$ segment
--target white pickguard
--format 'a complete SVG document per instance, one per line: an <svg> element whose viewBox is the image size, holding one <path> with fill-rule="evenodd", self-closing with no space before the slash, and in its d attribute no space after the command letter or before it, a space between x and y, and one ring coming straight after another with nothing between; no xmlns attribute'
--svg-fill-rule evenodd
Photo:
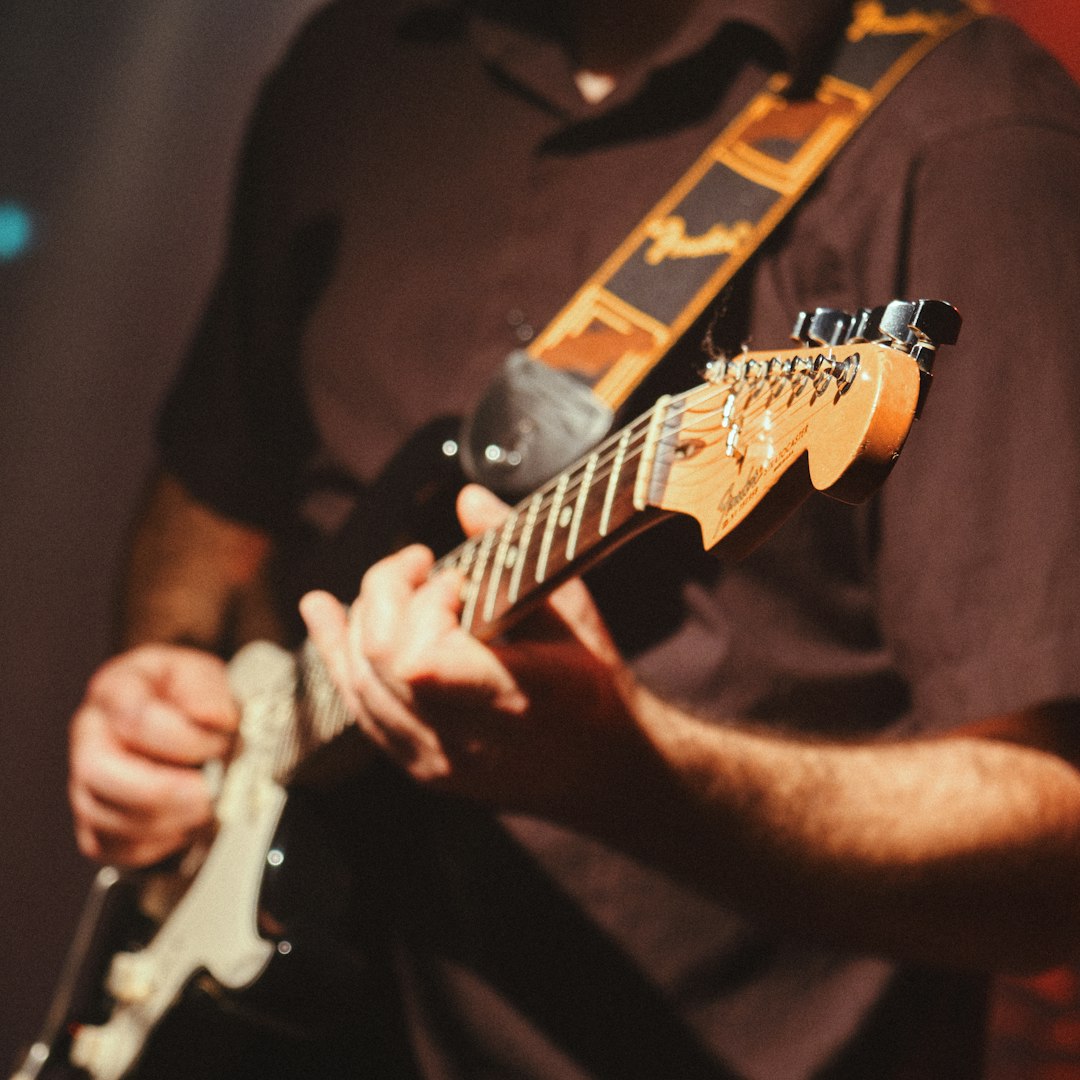
<svg viewBox="0 0 1080 1080"><path fill-rule="evenodd" d="M279 750L294 721L296 673L295 656L267 642L255 642L241 650L229 665L229 679L242 710L239 750L225 774L217 808L218 825L214 840L191 882L148 944L139 951L114 956L107 987L117 1001L106 1024L81 1028L74 1038L70 1058L95 1080L118 1080L134 1066L151 1032L194 975L205 970L222 986L236 990L251 984L266 967L277 945L259 935L256 921L260 889L274 834L287 797L284 788L274 779Z"/></svg>

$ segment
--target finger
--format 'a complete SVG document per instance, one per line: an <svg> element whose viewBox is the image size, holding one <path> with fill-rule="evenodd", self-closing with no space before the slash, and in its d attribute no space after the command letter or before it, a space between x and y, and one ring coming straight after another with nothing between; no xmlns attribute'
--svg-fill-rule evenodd
<svg viewBox="0 0 1080 1080"><path fill-rule="evenodd" d="M201 830L202 826L186 829L171 829L165 826L151 827L142 822L133 826L122 822L117 826L92 824L84 818L76 817L75 835L79 850L89 858L125 866L140 867L156 863L187 847Z"/></svg>
<svg viewBox="0 0 1080 1080"><path fill-rule="evenodd" d="M477 484L469 484L462 489L457 498L457 513L466 535L470 537L501 524L510 510L509 506L487 489Z"/></svg>
<svg viewBox="0 0 1080 1080"><path fill-rule="evenodd" d="M235 732L239 724L240 712L228 681L227 666L220 658L197 650L187 650L176 656L176 662L167 665L159 686L164 697L200 725L215 731L231 734Z"/></svg>
<svg viewBox="0 0 1080 1080"><path fill-rule="evenodd" d="M167 700L157 698L141 672L132 667L119 668L93 682L83 708L84 716L109 729L113 737L130 750L165 763L180 765L198 765L212 758L224 756L230 748L232 736L218 729L205 726Z"/></svg>
<svg viewBox="0 0 1080 1080"><path fill-rule="evenodd" d="M352 645L377 668L380 660L392 653L404 628L404 617L414 594L427 580L434 562L432 552L419 545L412 545L376 564L363 577L355 614L351 622Z"/></svg>
<svg viewBox="0 0 1080 1080"><path fill-rule="evenodd" d="M111 739L110 733L104 730L105 723L91 713L80 718L78 731L73 742L72 759L72 781L80 790L84 790L98 802L118 809L129 815L150 820L156 817L163 819L175 818L185 824L207 820L212 812L211 793L201 770L161 763L129 751Z"/></svg>
<svg viewBox="0 0 1080 1080"><path fill-rule="evenodd" d="M457 620L457 611L460 606L458 581L453 574L436 576L414 595L412 616L418 627L427 627L427 634L417 634L400 661L400 677L408 682L411 694L430 710L436 707L466 710L480 706L515 714L525 707L524 697L514 677L500 661L497 654L461 628Z"/></svg>
<svg viewBox="0 0 1080 1080"><path fill-rule="evenodd" d="M87 692L87 700L96 703L110 714L137 714L152 700L168 703L196 725L214 731L232 734L238 723L239 713L229 688L225 665L219 658L194 650L168 646L142 646L104 665L92 679Z"/></svg>
<svg viewBox="0 0 1080 1080"><path fill-rule="evenodd" d="M89 857L132 865L144 865L158 860L185 845L196 830L205 826L213 818L210 794L199 770L162 766L130 754L93 744L92 736L81 732L73 756L69 793L80 850Z"/></svg>
<svg viewBox="0 0 1080 1080"><path fill-rule="evenodd" d="M116 738L129 750L164 764L187 766L199 766L209 760L228 756L232 743L231 735L204 727L192 721L190 717L168 704L150 699L141 709L115 711L107 716L95 706L89 706L97 713L103 723L107 722Z"/></svg>
<svg viewBox="0 0 1080 1080"><path fill-rule="evenodd" d="M420 725L397 698L375 677L365 656L359 634L350 624L357 621L356 616L347 622L344 609L334 598L324 593L311 593L301 601L301 611L313 641L363 732L380 748L419 778L431 778L445 771L446 763L435 735Z"/></svg>
<svg viewBox="0 0 1080 1080"><path fill-rule="evenodd" d="M529 634L557 638L572 633L598 655L608 656L614 654L614 648L608 631L595 606L587 589L579 579L571 579L552 594L547 604L541 607L529 621ZM457 510L463 529L471 536L502 523L510 509L502 500L480 485L469 484L458 495Z"/></svg>
<svg viewBox="0 0 1080 1080"><path fill-rule="evenodd" d="M75 836L79 851L86 857L102 863L134 868L142 868L158 863L188 845L193 837L191 833L167 833L150 837L116 834L106 831L96 831L88 826L76 823Z"/></svg>
<svg viewBox="0 0 1080 1080"><path fill-rule="evenodd" d="M375 678L366 689L363 730L383 752L417 780L428 781L440 778L448 774L451 768L440 737L431 727L424 723L387 688Z"/></svg>
<svg viewBox="0 0 1080 1080"><path fill-rule="evenodd" d="M618 661L618 653L609 631L600 614L587 587L580 579L570 579L551 594L545 606L562 627L562 633L571 635L584 645L595 656L609 663Z"/></svg>
<svg viewBox="0 0 1080 1080"><path fill-rule="evenodd" d="M118 837L155 839L165 835L183 835L208 823L212 818L212 806L198 782L198 773L192 770L189 777L191 798L178 797L175 802L154 806L138 803L126 804L117 800L124 794L111 791L102 793L86 783L73 781L69 793L70 800L77 822L99 833Z"/></svg>
<svg viewBox="0 0 1080 1080"><path fill-rule="evenodd" d="M413 693L406 683L397 682L393 685L384 680L365 657L363 675L357 678L356 685L362 708L362 728L378 746L417 779L431 779L444 775L449 768L441 741L436 731L418 717L413 710Z"/></svg>
<svg viewBox="0 0 1080 1080"><path fill-rule="evenodd" d="M308 593L301 599L299 609L312 643L315 647L330 677L347 707L354 716L359 716L360 703L356 692L349 647L348 615L343 605L331 594L320 590Z"/></svg>

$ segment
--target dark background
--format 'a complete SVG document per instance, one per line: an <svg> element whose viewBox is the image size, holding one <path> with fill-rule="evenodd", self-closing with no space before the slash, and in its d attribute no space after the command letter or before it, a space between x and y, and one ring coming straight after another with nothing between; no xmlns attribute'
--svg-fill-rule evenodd
<svg viewBox="0 0 1080 1080"><path fill-rule="evenodd" d="M0 1077L19 1046L35 1036L91 874L75 850L64 799L66 724L88 675L111 650L114 593L129 521L137 505L150 462L152 418L209 287L221 250L233 161L242 126L259 79L315 0L4 0L0 5L0 204L18 203L32 215L35 236L25 256L0 264L0 835Z"/></svg>
<svg viewBox="0 0 1080 1080"><path fill-rule="evenodd" d="M0 260L0 803L0 1078L17 1051L37 1032L92 873L75 852L64 795L66 724L89 674L112 649L113 600L127 532L150 466L152 418L205 298L221 251L232 167L242 124L259 81L292 31L319 0L4 0L0 8L0 210L15 204L30 214L34 236L24 254ZM1011 12L1080 70L1077 0L1002 0L998 7Z"/></svg>

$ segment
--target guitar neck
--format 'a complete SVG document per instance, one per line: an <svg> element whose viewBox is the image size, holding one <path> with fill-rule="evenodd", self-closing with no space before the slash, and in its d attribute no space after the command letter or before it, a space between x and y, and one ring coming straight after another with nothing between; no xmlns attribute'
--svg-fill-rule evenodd
<svg viewBox="0 0 1080 1080"><path fill-rule="evenodd" d="M676 512L694 517L702 528L703 547L710 549L741 526L796 462L807 460L798 484L785 486L784 499L759 509L745 531L750 540L760 539L814 487L851 503L863 500L882 482L898 456L913 420L919 389L919 371L910 354L884 344L862 342L845 346L743 355L709 365L705 382L680 394L662 397L651 409L508 511L503 523L462 543L438 562L433 572L449 569L461 572L461 625L480 640L492 640L569 576L577 575L625 541ZM299 762L306 753L342 732L352 720L310 642L300 653L302 717L279 754L279 775Z"/></svg>

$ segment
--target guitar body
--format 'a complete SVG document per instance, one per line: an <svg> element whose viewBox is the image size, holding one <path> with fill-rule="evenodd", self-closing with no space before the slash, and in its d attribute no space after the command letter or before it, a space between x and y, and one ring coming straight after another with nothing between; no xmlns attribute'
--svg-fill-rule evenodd
<svg viewBox="0 0 1080 1080"><path fill-rule="evenodd" d="M274 568L275 587L280 593L280 615L293 639L302 640L305 630L296 609L300 597L313 587L325 589L347 604L356 598L363 571L383 557L411 542L423 543L440 553L450 550L464 538L455 513L455 499L466 479L457 450L461 424L460 417L439 416L410 436L367 489L347 488L346 492L356 504L342 525L331 535L298 532L284 540L281 565Z"/></svg>

